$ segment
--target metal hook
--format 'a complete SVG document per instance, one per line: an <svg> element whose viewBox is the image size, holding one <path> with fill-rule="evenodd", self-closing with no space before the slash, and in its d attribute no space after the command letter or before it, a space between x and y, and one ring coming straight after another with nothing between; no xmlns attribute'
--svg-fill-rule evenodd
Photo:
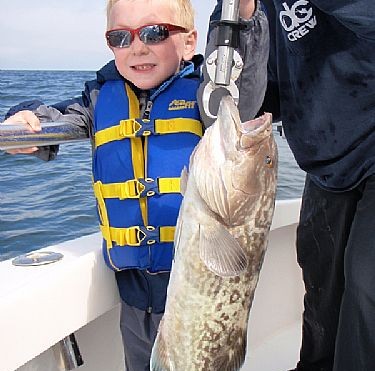
<svg viewBox="0 0 375 371"><path fill-rule="evenodd" d="M236 104L238 104L239 98L239 91L235 83L241 73L243 66L243 62L241 57L237 51L233 50L233 60L230 77L229 84L230 85L214 83L217 72L217 67L218 51L214 50L206 60L206 70L210 80L204 88L202 96L202 102L204 111L207 116L214 119L217 117L210 112L209 104L213 91L219 88L225 88L233 98Z"/></svg>

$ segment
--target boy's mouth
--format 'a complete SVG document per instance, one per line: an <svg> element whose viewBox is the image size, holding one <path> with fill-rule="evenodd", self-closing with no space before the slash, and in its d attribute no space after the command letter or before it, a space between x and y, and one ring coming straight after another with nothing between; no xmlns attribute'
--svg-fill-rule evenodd
<svg viewBox="0 0 375 371"><path fill-rule="evenodd" d="M132 69L138 71L148 71L154 68L155 66L155 64L151 64L152 63L148 64L143 64L131 66Z"/></svg>

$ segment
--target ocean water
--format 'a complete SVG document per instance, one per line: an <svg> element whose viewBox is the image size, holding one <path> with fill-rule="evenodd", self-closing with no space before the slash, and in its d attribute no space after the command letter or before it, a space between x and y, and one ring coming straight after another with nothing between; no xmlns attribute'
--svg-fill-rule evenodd
<svg viewBox="0 0 375 371"><path fill-rule="evenodd" d="M0 261L11 258L20 254L99 231L95 209L95 203L91 186L91 144L87 141L61 145L57 160L45 162L29 155L10 155L0 151ZM45 103L50 104L80 95L85 81L95 78L95 73L90 71L8 71L0 70L0 121L2 121L9 108L24 100L39 99ZM297 166L286 141L274 131L279 151L279 171L277 199L286 199L300 197L303 190L304 174Z"/></svg>

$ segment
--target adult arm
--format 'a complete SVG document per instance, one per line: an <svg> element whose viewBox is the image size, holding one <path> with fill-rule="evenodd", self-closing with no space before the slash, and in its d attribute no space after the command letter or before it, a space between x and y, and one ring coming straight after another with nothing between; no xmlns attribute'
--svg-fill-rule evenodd
<svg viewBox="0 0 375 371"><path fill-rule="evenodd" d="M240 15L245 17L240 19L244 27L240 32L239 48L237 49L244 63L242 72L236 83L240 93L239 106L240 116L243 121L254 118L258 112L262 104L264 97L267 84L267 64L269 49L269 35L267 19L258 2L255 11L253 6L253 15L250 9L245 3L249 4L249 1L243 1ZM207 127L212 124L214 120L206 116L202 106L202 94L208 80L207 72L204 65L203 71L204 77L204 81L201 85L198 92L198 100L203 121ZM205 53L206 58L217 48L216 44L217 28L210 28L208 40ZM213 113L217 111L222 95L227 92L222 89L218 89L212 96L210 103L210 111ZM216 21L220 19L222 2L223 1L219 0L211 16L210 21ZM250 19L246 19L250 15Z"/></svg>

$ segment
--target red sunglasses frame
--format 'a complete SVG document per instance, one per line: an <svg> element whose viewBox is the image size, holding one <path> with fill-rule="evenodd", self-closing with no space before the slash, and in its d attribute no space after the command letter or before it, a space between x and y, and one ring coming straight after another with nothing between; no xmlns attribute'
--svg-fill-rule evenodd
<svg viewBox="0 0 375 371"><path fill-rule="evenodd" d="M117 47L115 46L110 45L109 40L109 36L112 31L127 31L131 34L131 38L129 46L134 40L134 38L136 34L140 37L140 31L146 27L153 26L161 26L165 27L168 31L168 32L172 32L177 31L187 33L188 31L187 29L181 26L179 26L167 23L157 23L153 24L146 24L134 29L124 27L113 29L106 31L105 36L107 40L107 43L112 47ZM170 36L168 35L167 39Z"/></svg>

